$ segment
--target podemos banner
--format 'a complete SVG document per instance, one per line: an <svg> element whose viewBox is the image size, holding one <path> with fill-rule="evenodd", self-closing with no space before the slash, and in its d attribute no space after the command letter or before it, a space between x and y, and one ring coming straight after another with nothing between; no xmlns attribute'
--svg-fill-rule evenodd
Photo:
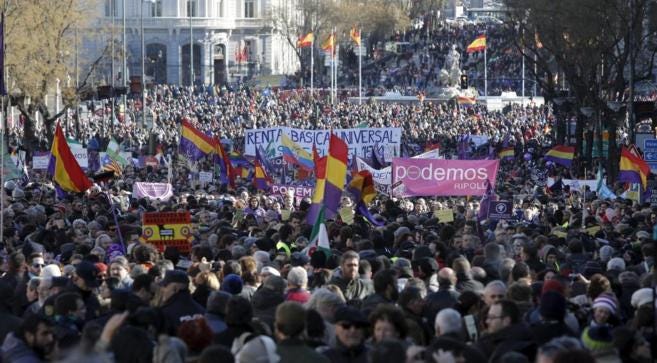
<svg viewBox="0 0 657 363"><path fill-rule="evenodd" d="M494 189L500 160L446 160L402 158L393 158L393 195L398 196L480 196L486 193L486 183L488 179Z"/></svg>

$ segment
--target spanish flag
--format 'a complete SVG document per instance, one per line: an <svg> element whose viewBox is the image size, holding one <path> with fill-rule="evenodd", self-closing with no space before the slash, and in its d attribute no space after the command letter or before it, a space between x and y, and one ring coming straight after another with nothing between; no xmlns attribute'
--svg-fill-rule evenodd
<svg viewBox="0 0 657 363"><path fill-rule="evenodd" d="M640 183L645 191L647 184L647 178L650 173L650 166L638 155L631 152L626 147L622 147L620 161L620 166L619 181L634 183Z"/></svg>
<svg viewBox="0 0 657 363"><path fill-rule="evenodd" d="M553 162L569 168L571 165L574 158L574 147L570 146L558 145L553 148L547 152L544 158L547 161L551 161Z"/></svg>
<svg viewBox="0 0 657 363"><path fill-rule="evenodd" d="M314 42L314 34L311 32L303 36L302 36L298 39L297 44L297 48L311 47Z"/></svg>
<svg viewBox="0 0 657 363"><path fill-rule="evenodd" d="M482 35L478 37L467 47L466 52L469 53L477 52L486 49L486 35Z"/></svg>
<svg viewBox="0 0 657 363"><path fill-rule="evenodd" d="M476 103L476 99L475 97L461 96L457 96L457 103L460 105L475 105Z"/></svg>
<svg viewBox="0 0 657 363"><path fill-rule="evenodd" d="M351 29L350 34L350 36L351 38L357 46L360 46L361 44L361 34L359 28L358 30L355 26Z"/></svg>
<svg viewBox="0 0 657 363"><path fill-rule="evenodd" d="M514 158L515 156L515 152L514 147L505 147L507 148L503 148L498 154L500 159L510 158Z"/></svg>
<svg viewBox="0 0 657 363"><path fill-rule="evenodd" d="M51 156L48 168L48 173L52 178L53 182L63 190L67 192L79 193L87 190L93 185L84 173L76 160L69 147L60 125L58 122L56 129L51 149Z"/></svg>
<svg viewBox="0 0 657 363"><path fill-rule="evenodd" d="M332 55L336 54L335 53L335 36L336 35L332 34L322 43L321 49Z"/></svg>
<svg viewBox="0 0 657 363"><path fill-rule="evenodd" d="M215 152L215 147L213 139L210 136L206 135L192 126L188 121L184 120L182 123L182 131L179 146L179 151L193 161L197 161L202 158Z"/></svg>

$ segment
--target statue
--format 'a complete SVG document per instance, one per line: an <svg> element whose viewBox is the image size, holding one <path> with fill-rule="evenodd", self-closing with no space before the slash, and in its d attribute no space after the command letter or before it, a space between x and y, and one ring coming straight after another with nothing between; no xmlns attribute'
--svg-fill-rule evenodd
<svg viewBox="0 0 657 363"><path fill-rule="evenodd" d="M451 49L447 55L444 69L448 74L448 83L443 85L447 87L457 87L460 83L461 70L460 67L460 55L456 48L456 45L452 45Z"/></svg>

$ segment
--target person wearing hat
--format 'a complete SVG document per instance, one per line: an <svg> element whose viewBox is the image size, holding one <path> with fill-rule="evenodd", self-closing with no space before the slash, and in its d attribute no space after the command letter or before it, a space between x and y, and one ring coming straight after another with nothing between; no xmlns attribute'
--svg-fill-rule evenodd
<svg viewBox="0 0 657 363"><path fill-rule="evenodd" d="M86 315L85 320L88 321L97 318L100 313L100 302L95 289L100 286L99 270L94 264L88 261L82 261L75 266L75 270L71 280L73 286L68 290L79 294L84 302L86 307Z"/></svg>
<svg viewBox="0 0 657 363"><path fill-rule="evenodd" d="M277 350L282 362L297 363L313 362L320 363L328 363L330 359L312 349L303 342L302 337L305 330L305 319L300 318L306 316L306 310L299 302L288 301L279 305L276 310L274 329L274 333L278 343Z"/></svg>
<svg viewBox="0 0 657 363"><path fill-rule="evenodd" d="M192 316L205 314L205 309L193 299L189 290L189 277L185 272L177 270L167 270L164 278L160 283L160 291L162 303L160 307L162 312L165 317L167 326L169 332L175 335L175 333L182 322L181 318Z"/></svg>
<svg viewBox="0 0 657 363"><path fill-rule="evenodd" d="M592 317L591 325L607 325L612 323L610 322L615 322L618 308L617 298L612 293L601 293L594 301L592 307L593 312Z"/></svg>
<svg viewBox="0 0 657 363"><path fill-rule="evenodd" d="M567 301L561 293L554 291L547 291L542 294L538 310L541 319L530 327L535 340L539 346L544 344L556 337L565 336L569 336L576 337L576 334L568 326L565 322Z"/></svg>
<svg viewBox="0 0 657 363"><path fill-rule="evenodd" d="M333 363L352 362L367 362L368 348L365 344L365 330L368 325L368 321L364 314L359 310L350 306L342 306L336 310L334 317L335 323L335 334L336 336L335 345L322 353Z"/></svg>
<svg viewBox="0 0 657 363"><path fill-rule="evenodd" d="M592 326L585 328L581 335L581 340L585 348L589 350L595 359L596 362L621 362L614 344L611 328L607 325L601 325L599 326Z"/></svg>
<svg viewBox="0 0 657 363"><path fill-rule="evenodd" d="M365 298L373 292L373 287L370 281L363 280L359 276L359 263L360 257L356 252L348 251L341 256L340 265L340 276L335 276L330 280L330 284L334 284L339 287L347 301L355 299L363 300Z"/></svg>
<svg viewBox="0 0 657 363"><path fill-rule="evenodd" d="M119 281L117 288L122 289L131 289L134 280L130 277L130 270L129 266L128 261L124 256L118 256L111 261L110 266L110 276L118 279Z"/></svg>

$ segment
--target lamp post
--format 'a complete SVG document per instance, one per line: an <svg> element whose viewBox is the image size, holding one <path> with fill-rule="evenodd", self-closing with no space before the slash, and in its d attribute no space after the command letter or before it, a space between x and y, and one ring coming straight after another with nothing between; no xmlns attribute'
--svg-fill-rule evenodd
<svg viewBox="0 0 657 363"><path fill-rule="evenodd" d="M193 56L193 25L192 21L193 9L195 2L190 0L188 9L189 13L189 19L190 41L189 45L190 49L190 86L193 90L194 80L194 72L193 65L194 61Z"/></svg>
<svg viewBox="0 0 657 363"><path fill-rule="evenodd" d="M142 85L141 89L142 103L142 117L141 122L142 128L145 124L146 110L146 92L145 88L146 84L145 77L145 46L144 23L144 3L148 2L152 4L155 1L151 0L141 0L140 3L140 17L141 39L141 77Z"/></svg>

